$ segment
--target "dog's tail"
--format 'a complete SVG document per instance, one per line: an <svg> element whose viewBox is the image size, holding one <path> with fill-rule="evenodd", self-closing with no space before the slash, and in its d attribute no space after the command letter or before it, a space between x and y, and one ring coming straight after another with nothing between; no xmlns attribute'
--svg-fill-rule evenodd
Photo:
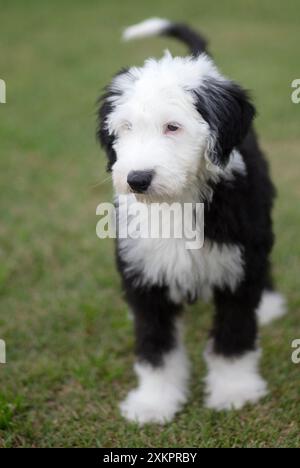
<svg viewBox="0 0 300 468"><path fill-rule="evenodd" d="M196 56L203 52L207 52L207 42L202 36L194 31L184 24L178 23L174 23L168 20L159 18L152 18L124 29L123 36L123 40L129 40L137 38L155 36L157 35L173 37L182 41L188 46L192 54Z"/></svg>

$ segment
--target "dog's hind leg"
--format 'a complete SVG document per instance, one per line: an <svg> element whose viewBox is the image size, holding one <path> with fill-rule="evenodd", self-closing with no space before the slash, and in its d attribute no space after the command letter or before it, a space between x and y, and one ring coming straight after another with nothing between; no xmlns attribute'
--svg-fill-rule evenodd
<svg viewBox="0 0 300 468"><path fill-rule="evenodd" d="M208 368L208 373L206 377L206 406L217 410L238 409L248 402L256 402L267 393L267 387L258 370L260 352L257 348L257 331L255 311L260 298L260 289L250 283L245 282L233 293L228 289L215 291L215 302L216 312L211 341L205 354L205 358Z"/></svg>
<svg viewBox="0 0 300 468"><path fill-rule="evenodd" d="M188 392L189 364L182 341L180 326L180 317L181 307L170 300L165 289L160 287L144 288L128 288L126 292L129 304L134 314L134 318L136 337L136 350L137 360L134 368L138 378L138 385L136 389L132 390L120 405L122 415L129 420L143 424L149 422L163 423L171 420L177 411L178 412L186 401Z"/></svg>

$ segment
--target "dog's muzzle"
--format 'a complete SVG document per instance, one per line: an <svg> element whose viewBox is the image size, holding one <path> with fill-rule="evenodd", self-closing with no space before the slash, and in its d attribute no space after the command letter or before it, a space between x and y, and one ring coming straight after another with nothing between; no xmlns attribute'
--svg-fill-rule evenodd
<svg viewBox="0 0 300 468"><path fill-rule="evenodd" d="M144 193L149 187L153 178L154 173L155 172L151 170L148 170L144 171L130 171L127 177L127 182L130 187L134 192L139 193Z"/></svg>

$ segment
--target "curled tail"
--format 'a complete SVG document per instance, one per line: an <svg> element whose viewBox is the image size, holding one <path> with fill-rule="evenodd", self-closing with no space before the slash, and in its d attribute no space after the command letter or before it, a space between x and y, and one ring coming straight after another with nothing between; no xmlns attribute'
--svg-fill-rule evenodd
<svg viewBox="0 0 300 468"><path fill-rule="evenodd" d="M155 36L157 35L173 37L180 40L188 46L192 54L196 56L203 52L207 52L207 42L201 35L195 32L186 25L179 23L174 23L165 19L155 18L151 18L135 25L126 28L123 34L123 39L130 40L135 38Z"/></svg>

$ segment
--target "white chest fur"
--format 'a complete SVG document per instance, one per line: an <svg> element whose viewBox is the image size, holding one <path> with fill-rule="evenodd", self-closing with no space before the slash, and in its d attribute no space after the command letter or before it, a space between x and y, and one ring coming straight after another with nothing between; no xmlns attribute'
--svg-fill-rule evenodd
<svg viewBox="0 0 300 468"><path fill-rule="evenodd" d="M163 285L169 288L170 298L177 303L187 299L193 299L200 296L205 299L209 299L213 286L223 287L227 286L234 291L243 276L243 261L241 248L236 245L217 244L205 239L203 247L199 249L190 250L186 248L186 240L174 238L128 238L118 239L120 257L126 262L126 273L134 273L136 283L141 286L150 285ZM119 218L123 220L122 204L119 208ZM133 202L132 195L129 196Z"/></svg>

